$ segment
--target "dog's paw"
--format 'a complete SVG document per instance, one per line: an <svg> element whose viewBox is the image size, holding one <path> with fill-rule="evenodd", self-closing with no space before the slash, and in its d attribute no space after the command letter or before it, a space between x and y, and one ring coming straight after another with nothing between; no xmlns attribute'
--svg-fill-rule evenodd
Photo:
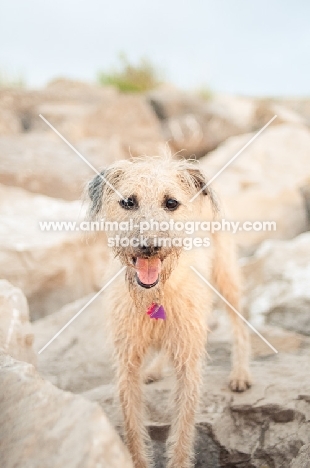
<svg viewBox="0 0 310 468"><path fill-rule="evenodd" d="M235 392L243 392L252 386L252 382L251 377L249 371L245 370L239 370L237 371L233 371L230 376L230 381L229 385L231 390Z"/></svg>

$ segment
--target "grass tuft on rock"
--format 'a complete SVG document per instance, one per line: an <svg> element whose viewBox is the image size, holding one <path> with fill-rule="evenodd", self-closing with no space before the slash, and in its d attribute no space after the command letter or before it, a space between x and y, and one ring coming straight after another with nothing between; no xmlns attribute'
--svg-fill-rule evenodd
<svg viewBox="0 0 310 468"><path fill-rule="evenodd" d="M110 85L115 87L120 91L124 93L141 93L149 91L157 87L161 82L158 72L153 64L146 58L141 58L137 64L130 63L125 54L120 54L119 59L119 67L108 72L99 72L98 76L98 80L101 85L106 86Z"/></svg>

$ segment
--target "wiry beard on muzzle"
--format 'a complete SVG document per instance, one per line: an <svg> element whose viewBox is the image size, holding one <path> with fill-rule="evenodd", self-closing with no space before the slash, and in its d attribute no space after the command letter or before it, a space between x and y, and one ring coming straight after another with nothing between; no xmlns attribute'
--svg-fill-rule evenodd
<svg viewBox="0 0 310 468"><path fill-rule="evenodd" d="M163 299L163 284L160 279L158 283L153 287L149 289L146 289L142 287L137 283L136 272L133 268L128 267L126 271L126 281L128 285L129 292L137 309L147 310L148 307L153 303L161 303Z"/></svg>
<svg viewBox="0 0 310 468"><path fill-rule="evenodd" d="M118 257L123 265L127 266L126 273L126 281L128 285L129 292L137 308L142 308L147 309L151 303L162 303L164 295L164 285L169 278L172 272L176 267L180 255L182 250L181 248L165 249L165 252L161 252L158 256L162 262L162 267L159 276L159 280L157 284L148 289L139 285L137 279L137 274L134 263L132 259L136 254L135 250L129 247L130 248L114 248L113 250L116 257Z"/></svg>

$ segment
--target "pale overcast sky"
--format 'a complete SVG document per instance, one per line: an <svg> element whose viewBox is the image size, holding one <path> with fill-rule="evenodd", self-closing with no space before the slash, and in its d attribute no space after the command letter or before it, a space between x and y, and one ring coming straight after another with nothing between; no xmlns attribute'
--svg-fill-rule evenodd
<svg viewBox="0 0 310 468"><path fill-rule="evenodd" d="M144 0L51 0L0 0L0 69L10 73L21 72L30 86L41 86L54 77L61 76L94 81L98 69L108 69L117 63L117 56L121 50L133 61L145 55L164 71L166 78L180 87L192 89L207 85L214 91L262 95L310 95L310 0L158 0L151 2Z"/></svg>

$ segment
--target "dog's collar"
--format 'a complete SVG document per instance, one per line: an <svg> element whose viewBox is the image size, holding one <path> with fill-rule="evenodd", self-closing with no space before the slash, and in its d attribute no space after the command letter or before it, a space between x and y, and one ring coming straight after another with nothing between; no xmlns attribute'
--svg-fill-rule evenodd
<svg viewBox="0 0 310 468"><path fill-rule="evenodd" d="M166 318L166 314L163 306L159 304L155 303L152 303L150 307L147 310L147 316L148 314L150 318L153 318L157 320L160 319L165 320Z"/></svg>

